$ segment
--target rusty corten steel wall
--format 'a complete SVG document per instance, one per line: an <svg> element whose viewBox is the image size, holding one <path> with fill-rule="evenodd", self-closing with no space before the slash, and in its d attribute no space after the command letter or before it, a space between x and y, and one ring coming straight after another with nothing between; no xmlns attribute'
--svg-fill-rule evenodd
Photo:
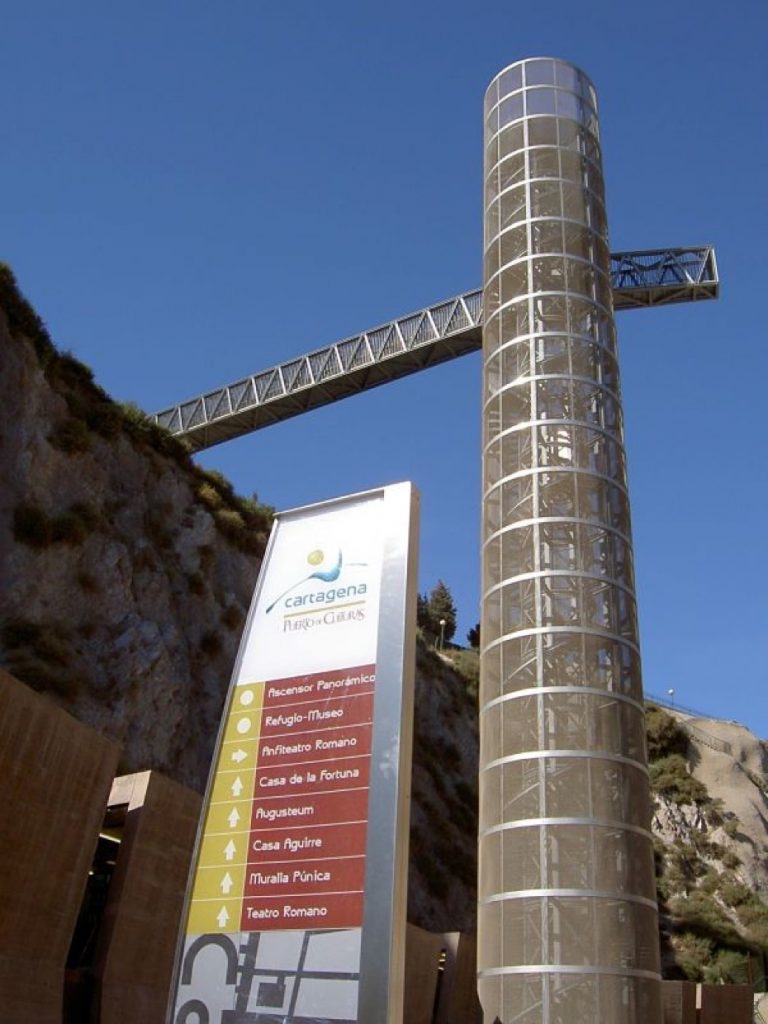
<svg viewBox="0 0 768 1024"><path fill-rule="evenodd" d="M61 1024L65 997L66 964L104 814L104 810L119 756L119 745L69 715L50 700L0 669L0 805L3 814L0 829L0 1020L5 1024Z"/></svg>
<svg viewBox="0 0 768 1024"><path fill-rule="evenodd" d="M595 88L580 70L553 59L532 59L509 66L493 80L485 99L485 169L483 558L478 985L487 1024L656 1024L661 1021L658 931L630 527Z"/></svg>

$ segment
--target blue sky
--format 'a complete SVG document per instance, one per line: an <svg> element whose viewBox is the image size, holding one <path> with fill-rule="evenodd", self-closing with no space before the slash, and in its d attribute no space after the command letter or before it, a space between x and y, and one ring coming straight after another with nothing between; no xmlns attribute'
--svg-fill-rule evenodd
<svg viewBox="0 0 768 1024"><path fill-rule="evenodd" d="M238 0L108 4L31 2L4 6L0 47L3 129L0 169L0 258L10 263L59 344L87 362L110 393L153 411L481 283L481 102L486 84L501 67L524 56L559 55L582 66L598 86L611 242L613 250L714 242L723 282L720 301L618 315L646 689L660 694L673 686L678 702L741 721L768 737L766 498L768 494L764 429L768 375L765 332L756 315L764 287L766 129L765 106L768 11L763 2L672 4L648 0L635 9L615 3L368 3ZM460 607L459 640L478 617L480 357L471 356L211 450L201 460L227 473L240 491L284 508L401 479L412 479L422 492L421 589L443 577Z"/></svg>

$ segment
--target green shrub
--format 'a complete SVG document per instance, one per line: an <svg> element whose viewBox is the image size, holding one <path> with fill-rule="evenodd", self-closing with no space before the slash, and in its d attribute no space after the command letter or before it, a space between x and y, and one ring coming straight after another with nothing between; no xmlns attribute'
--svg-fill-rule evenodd
<svg viewBox="0 0 768 1024"><path fill-rule="evenodd" d="M718 889L721 884L721 876L715 869L708 869L699 882L699 889L708 894L713 895Z"/></svg>
<svg viewBox="0 0 768 1024"><path fill-rule="evenodd" d="M206 582L205 578L200 571L187 573L187 581L190 592L198 596L200 596L204 594L206 590Z"/></svg>
<svg viewBox="0 0 768 1024"><path fill-rule="evenodd" d="M81 688L80 680L70 667L71 657L71 644L67 632L55 624L43 624L21 619L5 619L0 627L0 638L4 650L3 662L8 671L26 684L39 691L52 692L66 698L73 698Z"/></svg>
<svg viewBox="0 0 768 1024"><path fill-rule="evenodd" d="M201 480L206 481L231 501L235 496L234 488L230 481L226 478L222 472L214 469L209 469L199 466L195 466L195 475Z"/></svg>
<svg viewBox="0 0 768 1024"><path fill-rule="evenodd" d="M721 857L721 861L724 867L730 870L734 870L739 867L742 862L740 857L733 850L726 850Z"/></svg>
<svg viewBox="0 0 768 1024"><path fill-rule="evenodd" d="M213 518L220 533L239 550L244 553L257 555L263 553L266 542L265 533L249 528L240 512L232 508L224 507L213 511Z"/></svg>
<svg viewBox="0 0 768 1024"><path fill-rule="evenodd" d="M55 367L55 375L57 382L65 385L70 388L96 388L92 369L75 357L71 351L59 352Z"/></svg>
<svg viewBox="0 0 768 1024"><path fill-rule="evenodd" d="M226 536L236 538L242 533L246 531L245 523L240 513L236 509L222 507L214 510L214 519L221 532Z"/></svg>
<svg viewBox="0 0 768 1024"><path fill-rule="evenodd" d="M89 404L86 410L85 420L89 428L106 440L112 440L120 434L123 423L120 407L110 399L106 398L102 400L96 400Z"/></svg>
<svg viewBox="0 0 768 1024"><path fill-rule="evenodd" d="M656 890L658 903L662 906L666 905L670 897L674 895L674 891L669 879L662 876L656 878Z"/></svg>
<svg viewBox="0 0 768 1024"><path fill-rule="evenodd" d="M477 650L459 649L453 649L447 648L443 653L447 655L453 663L454 668L466 681L469 692L476 696L478 690L480 670L479 663L479 654Z"/></svg>
<svg viewBox="0 0 768 1024"><path fill-rule="evenodd" d="M649 703L646 708L646 729L648 748L648 761L652 762L676 754L685 756L688 749L688 737L675 718L657 706Z"/></svg>
<svg viewBox="0 0 768 1024"><path fill-rule="evenodd" d="M33 548L42 549L56 543L79 544L96 528L100 520L98 513L89 506L82 503L75 503L66 511L58 515L50 516L38 506L30 502L19 503L14 511L13 520L13 532L15 540Z"/></svg>
<svg viewBox="0 0 768 1024"><path fill-rule="evenodd" d="M14 275L10 267L4 263L0 263L0 305L7 316L11 335L15 337L22 335L31 339L42 365L58 355L43 321L20 291Z"/></svg>
<svg viewBox="0 0 768 1024"><path fill-rule="evenodd" d="M223 507L224 501L219 491L209 483L204 481L197 487L196 492L197 496L208 509L213 511Z"/></svg>
<svg viewBox="0 0 768 1024"><path fill-rule="evenodd" d="M155 546L163 550L168 550L172 548L174 539L174 529L168 524L173 522L173 508L167 503L159 503L148 510L144 516L144 528L147 536Z"/></svg>
<svg viewBox="0 0 768 1024"><path fill-rule="evenodd" d="M69 635L63 627L50 624L43 624L17 618L4 620L0 632L4 647L8 650L26 648L50 663L63 666L69 663L70 658Z"/></svg>
<svg viewBox="0 0 768 1024"><path fill-rule="evenodd" d="M34 548L45 548L52 543L48 517L42 509L32 503L27 502L18 504L14 510L12 530L15 540Z"/></svg>
<svg viewBox="0 0 768 1024"><path fill-rule="evenodd" d="M198 547L198 552L200 567L203 572L208 573L212 570L215 564L215 548L209 544L203 544Z"/></svg>
<svg viewBox="0 0 768 1024"><path fill-rule="evenodd" d="M675 875L675 871L679 872L681 878L693 879L704 875L708 869L702 859L695 841L699 838L694 833L692 837L694 842L688 842L678 839L669 845L667 854L669 867L668 869L671 877Z"/></svg>
<svg viewBox="0 0 768 1024"><path fill-rule="evenodd" d="M216 630L211 629L202 634L200 642L200 651L203 656L208 659L216 657L222 651L222 645L220 637Z"/></svg>
<svg viewBox="0 0 768 1024"><path fill-rule="evenodd" d="M244 614L238 605L234 603L230 603L224 610L221 617L222 624L228 629L234 632L241 628L244 621Z"/></svg>
<svg viewBox="0 0 768 1024"><path fill-rule="evenodd" d="M82 683L79 677L68 667L53 665L30 652L22 651L7 655L5 659L6 668L12 675L38 692L55 694L69 700L73 699L82 691Z"/></svg>
<svg viewBox="0 0 768 1024"><path fill-rule="evenodd" d="M753 891L735 878L731 878L721 882L719 889L719 893L724 903L732 907L738 907L751 902L753 897Z"/></svg>
<svg viewBox="0 0 768 1024"><path fill-rule="evenodd" d="M705 786L691 775L685 760L680 754L671 754L654 761L650 766L650 780L652 789L679 804L696 803L705 803L708 799L708 794Z"/></svg>
<svg viewBox="0 0 768 1024"><path fill-rule="evenodd" d="M189 448L181 438L176 437L168 430L160 425L133 402L122 402L119 406L125 431L139 447L150 448L161 454L173 458L188 469L192 466L189 454Z"/></svg>
<svg viewBox="0 0 768 1024"><path fill-rule="evenodd" d="M259 503L255 495L249 499L236 495L232 485L221 473L195 466L194 473L198 480L195 492L198 499L212 515L219 531L233 546L247 554L262 554L266 545L267 533L271 527L274 515L274 508Z"/></svg>
<svg viewBox="0 0 768 1024"><path fill-rule="evenodd" d="M255 494L250 498L235 496L237 506L247 524L253 529L268 533L271 528L275 513L274 507L259 502Z"/></svg>
<svg viewBox="0 0 768 1024"><path fill-rule="evenodd" d="M48 442L55 448L67 454L73 454L85 452L90 448L91 436L86 425L83 420L71 416L59 422L48 436Z"/></svg>
<svg viewBox="0 0 768 1024"><path fill-rule="evenodd" d="M81 544L91 532L87 521L74 510L70 510L50 519L53 543Z"/></svg>
<svg viewBox="0 0 768 1024"><path fill-rule="evenodd" d="M737 947L743 943L737 930L723 909L711 895L695 889L685 897L673 897L669 902L670 911L676 920L690 930L716 943Z"/></svg>
<svg viewBox="0 0 768 1024"><path fill-rule="evenodd" d="M705 965L711 961L713 946L713 942L705 937L686 931L674 936L673 943L676 961L687 980L695 982L703 980Z"/></svg>
<svg viewBox="0 0 768 1024"><path fill-rule="evenodd" d="M748 983L752 980L749 975L749 956L743 952L731 949L720 948L710 962L703 967L703 980L709 984L742 983Z"/></svg>
<svg viewBox="0 0 768 1024"><path fill-rule="evenodd" d="M32 647L40 643L44 635L44 628L39 624L28 620L16 619L4 620L0 629L0 636L5 647L14 648L27 646Z"/></svg>
<svg viewBox="0 0 768 1024"><path fill-rule="evenodd" d="M768 949L768 906L765 905L757 894L752 893L749 900L737 906L736 911L740 922L747 930L747 938L764 952Z"/></svg>
<svg viewBox="0 0 768 1024"><path fill-rule="evenodd" d="M723 822L721 827L727 836L733 838L739 833L740 823L737 817L733 816Z"/></svg>
<svg viewBox="0 0 768 1024"><path fill-rule="evenodd" d="M85 592L92 593L98 591L99 587L97 579L91 574L84 570L79 572L76 577L79 587Z"/></svg>

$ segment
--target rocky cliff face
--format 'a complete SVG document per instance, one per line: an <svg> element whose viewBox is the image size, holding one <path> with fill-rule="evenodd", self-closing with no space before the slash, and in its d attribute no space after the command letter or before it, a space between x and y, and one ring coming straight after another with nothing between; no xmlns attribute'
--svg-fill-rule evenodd
<svg viewBox="0 0 768 1024"><path fill-rule="evenodd" d="M411 922L432 931L474 931L476 926L478 723L476 690L471 681L455 669L450 661L420 643L417 652L415 717L408 917Z"/></svg>
<svg viewBox="0 0 768 1024"><path fill-rule="evenodd" d="M655 837L663 965L666 976L702 981L758 982L763 975L768 941L768 795L766 745L737 723L697 718L677 712L651 709L648 714L651 782L654 790L653 832Z"/></svg>
<svg viewBox="0 0 768 1024"><path fill-rule="evenodd" d="M199 790L204 783L219 714L269 524L269 510L239 504L226 483L195 468L185 455L133 413L125 413L93 384L86 369L52 348L40 323L18 295L6 270L0 281L0 580L0 663L21 680L54 698L75 716L121 742L125 772L152 767Z"/></svg>
<svg viewBox="0 0 768 1024"><path fill-rule="evenodd" d="M672 712L688 738L688 757L693 777L705 787L707 796L704 802L682 805L659 794L653 824L655 834L664 842L685 841L692 833L709 834L711 839L722 846L739 860L738 874L744 883L761 896L768 898L768 750L765 743L737 723L703 718Z"/></svg>

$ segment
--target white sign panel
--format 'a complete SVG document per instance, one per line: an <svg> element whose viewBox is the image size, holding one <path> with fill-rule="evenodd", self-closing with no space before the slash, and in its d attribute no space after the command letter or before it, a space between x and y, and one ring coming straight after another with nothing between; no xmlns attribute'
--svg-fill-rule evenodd
<svg viewBox="0 0 768 1024"><path fill-rule="evenodd" d="M358 1024L366 994L364 934L375 929L374 950L387 935L389 947L372 954L368 998L398 984L398 929L404 927L404 858L407 847L407 790L410 762L410 697L413 637L406 642L406 626L414 617L415 569L409 525L415 500L410 484L396 486L278 515L249 615L231 685L208 790L186 910L169 1021L182 1024ZM365 898L373 864L378 873L382 862L391 879L389 900ZM378 664L382 636L388 653L385 664ZM380 826L374 838L367 824L373 816ZM392 1020L385 1005L381 1021Z"/></svg>

